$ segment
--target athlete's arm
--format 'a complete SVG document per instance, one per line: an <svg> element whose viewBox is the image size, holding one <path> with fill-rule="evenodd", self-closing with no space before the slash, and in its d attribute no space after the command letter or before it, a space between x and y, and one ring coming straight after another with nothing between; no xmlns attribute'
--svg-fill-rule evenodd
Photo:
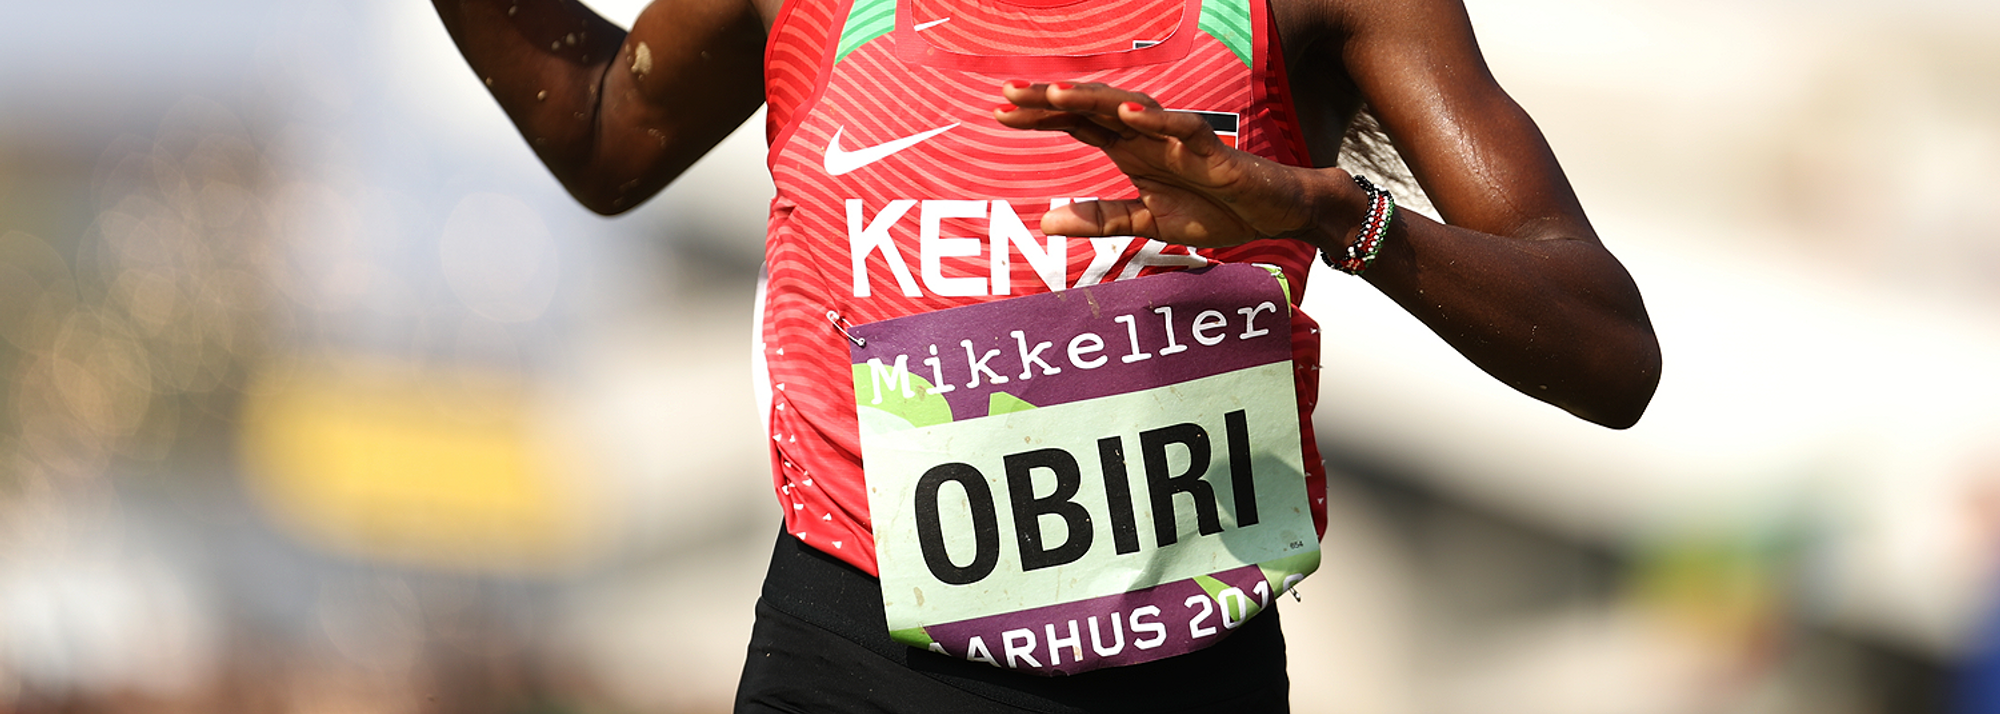
<svg viewBox="0 0 2000 714"><path fill-rule="evenodd" d="M629 210L664 187L752 114L762 102L761 61L766 27L777 6L776 0L658 0L643 10L630 34L573 0L434 0L435 7L461 52L543 162L574 197L593 211L608 214Z"/></svg>
<svg viewBox="0 0 2000 714"><path fill-rule="evenodd" d="M1346 40L1331 46L1362 97L1379 118L1444 223L1410 212L1400 218L1366 279L1423 322L1474 363L1516 389L1599 423L1622 428L1638 421L1658 384L1661 362L1659 346L1636 284L1598 239L1552 150L1534 122L1489 73L1460 0L1342 0ZM1335 186L1347 192L1346 205L1360 207L1362 199L1341 176ZM1322 246L1343 247L1349 239L1322 228Z"/></svg>
<svg viewBox="0 0 2000 714"><path fill-rule="evenodd" d="M1356 95L1374 109L1445 223L1400 211L1380 255L1363 276L1478 366L1512 387L1596 423L1622 428L1637 422L1656 387L1661 363L1658 345L1635 283L1598 240L1544 137L1487 72L1462 6L1455 0L1277 0L1297 24L1337 28L1303 49L1307 60L1293 66L1339 74L1293 81L1300 87L1347 85L1346 112ZM1008 85L1002 95L1014 105L995 114L1010 127L1065 131L1104 150L1133 178L1140 199L1076 204L1045 216L1044 231L1074 235L1140 235L1196 245L1226 245L1263 237L1293 237L1339 255L1355 238L1366 209L1365 195L1343 170L1287 167L1220 146L1200 121L1163 112L1145 96L1101 86ZM1327 100L1302 89L1300 103ZM1311 33L1287 32L1288 41Z"/></svg>

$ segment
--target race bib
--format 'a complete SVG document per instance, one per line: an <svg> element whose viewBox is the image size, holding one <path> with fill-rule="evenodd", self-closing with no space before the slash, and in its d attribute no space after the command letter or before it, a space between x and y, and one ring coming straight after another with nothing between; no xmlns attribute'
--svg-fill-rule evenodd
<svg viewBox="0 0 2000 714"><path fill-rule="evenodd" d="M1232 264L925 313L850 328L861 445L887 620L895 640L952 656L1040 674L1071 673L1156 660L1206 647L1220 640L1317 567L1320 553L1306 493L1291 357L1289 306L1281 277L1256 265Z"/></svg>

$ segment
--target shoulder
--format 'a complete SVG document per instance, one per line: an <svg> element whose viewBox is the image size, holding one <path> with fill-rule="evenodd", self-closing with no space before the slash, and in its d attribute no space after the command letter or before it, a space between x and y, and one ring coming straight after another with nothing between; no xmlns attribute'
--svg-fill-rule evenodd
<svg viewBox="0 0 2000 714"><path fill-rule="evenodd" d="M1359 103L1375 104L1382 100L1413 99L1412 93L1453 88L1476 92L1492 84L1462 0L1268 0L1289 65L1302 71L1294 73L1294 81L1333 90Z"/></svg>
<svg viewBox="0 0 2000 714"><path fill-rule="evenodd" d="M1339 13L1340 0L1267 0L1271 15L1281 37L1288 49L1303 49L1307 47L1320 45L1331 38L1332 31L1338 24L1334 21Z"/></svg>
<svg viewBox="0 0 2000 714"><path fill-rule="evenodd" d="M1470 33L1470 23L1462 0L1267 0L1283 41L1301 50L1340 51L1351 41L1393 41L1428 38L1439 41Z"/></svg>

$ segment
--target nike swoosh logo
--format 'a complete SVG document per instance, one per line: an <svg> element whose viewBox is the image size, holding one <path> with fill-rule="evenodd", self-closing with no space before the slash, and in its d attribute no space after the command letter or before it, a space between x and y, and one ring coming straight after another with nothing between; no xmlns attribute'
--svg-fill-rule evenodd
<svg viewBox="0 0 2000 714"><path fill-rule="evenodd" d="M854 171L908 148L950 129L957 127L959 122L880 144L851 151L840 149L840 141L845 126L838 127L824 154L823 166L828 175L837 176Z"/></svg>
<svg viewBox="0 0 2000 714"><path fill-rule="evenodd" d="M947 17L940 19L914 25L913 30L918 31L922 31L949 21L951 17Z"/></svg>

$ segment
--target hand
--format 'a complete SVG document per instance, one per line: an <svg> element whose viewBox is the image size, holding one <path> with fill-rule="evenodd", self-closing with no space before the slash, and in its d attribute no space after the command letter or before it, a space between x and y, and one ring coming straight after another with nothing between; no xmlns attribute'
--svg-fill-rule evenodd
<svg viewBox="0 0 2000 714"><path fill-rule="evenodd" d="M1003 85L1002 95L1010 104L996 108L994 116L1004 126L1025 130L1060 131L1103 151L1139 190L1139 198L1076 203L1050 210L1042 219L1042 231L1052 235L1091 236L1134 235L1198 247L1227 247L1266 237L1301 237L1315 229L1321 193L1309 191L1321 178L1312 170L1282 165L1224 145L1203 119L1192 113L1164 111L1150 96L1101 84L1033 84L1016 79Z"/></svg>

